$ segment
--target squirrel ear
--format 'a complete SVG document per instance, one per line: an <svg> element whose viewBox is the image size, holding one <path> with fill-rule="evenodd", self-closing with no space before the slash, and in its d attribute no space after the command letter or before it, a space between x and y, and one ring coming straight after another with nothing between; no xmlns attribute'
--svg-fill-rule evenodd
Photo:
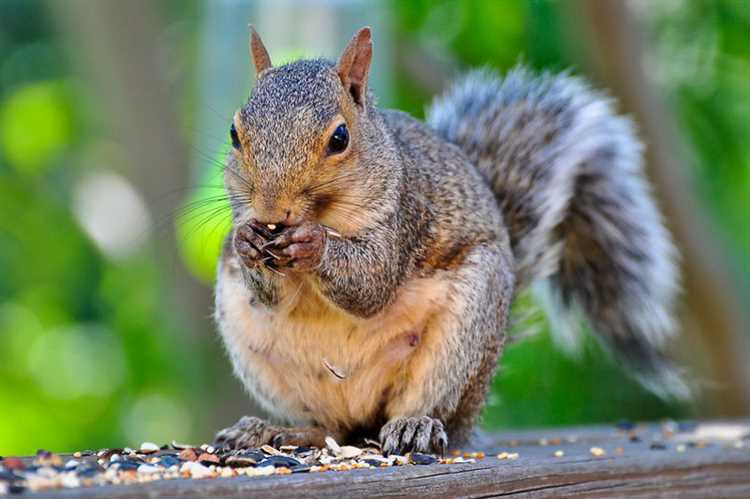
<svg viewBox="0 0 750 499"><path fill-rule="evenodd" d="M336 70L344 86L352 96L355 102L360 105L364 104L367 86L367 80L372 57L372 50L371 31L369 27L363 27L356 33L343 53L336 67Z"/></svg>
<svg viewBox="0 0 750 499"><path fill-rule="evenodd" d="M250 28L251 33L250 42L250 51L256 70L256 79L260 74L261 72L272 67L272 63L269 55L260 37L252 26Z"/></svg>

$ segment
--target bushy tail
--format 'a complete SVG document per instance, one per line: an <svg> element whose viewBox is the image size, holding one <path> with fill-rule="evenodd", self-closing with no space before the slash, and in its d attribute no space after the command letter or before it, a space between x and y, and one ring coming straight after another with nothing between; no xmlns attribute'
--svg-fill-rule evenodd
<svg viewBox="0 0 750 499"><path fill-rule="evenodd" d="M678 290L677 255L642 172L642 147L629 120L614 113L611 99L591 89L584 81L565 74L536 76L518 67L502 79L485 70L471 73L436 101L428 113L428 122L442 137L460 146L484 174L494 190L508 226L515 260L519 290L537 280L545 280L562 318L572 319L582 310L598 336L645 386L660 395L688 398L690 389L662 352L663 343L675 330L671 308Z"/></svg>

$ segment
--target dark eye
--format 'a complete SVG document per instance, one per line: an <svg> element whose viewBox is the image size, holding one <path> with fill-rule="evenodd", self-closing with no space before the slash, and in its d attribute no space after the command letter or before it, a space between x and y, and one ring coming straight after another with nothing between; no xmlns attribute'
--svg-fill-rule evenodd
<svg viewBox="0 0 750 499"><path fill-rule="evenodd" d="M233 123L230 128L230 134L232 142L232 145L235 149L239 150L241 146L237 132L235 127Z"/></svg>
<svg viewBox="0 0 750 499"><path fill-rule="evenodd" d="M329 154L337 154L345 151L348 145L349 141L349 133L346 124L342 124L338 126L329 140L328 149Z"/></svg>

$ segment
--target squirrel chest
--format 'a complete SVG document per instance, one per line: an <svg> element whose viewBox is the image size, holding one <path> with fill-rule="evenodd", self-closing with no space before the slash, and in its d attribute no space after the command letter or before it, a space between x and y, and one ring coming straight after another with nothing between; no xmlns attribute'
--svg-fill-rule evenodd
<svg viewBox="0 0 750 499"><path fill-rule="evenodd" d="M240 278L227 279L218 291L218 298L232 318L221 330L236 373L247 388L272 415L298 423L316 423L329 428L349 429L372 423L375 418L386 416L397 406L401 412L406 402L398 397L409 385L411 373L420 371L420 364L429 363L444 341L445 321L441 314L450 295L450 278L444 273L428 278L415 279L403 285L394 302L375 317L368 319L358 319L337 310L318 295L306 281L288 281L280 304L269 309L249 296Z"/></svg>

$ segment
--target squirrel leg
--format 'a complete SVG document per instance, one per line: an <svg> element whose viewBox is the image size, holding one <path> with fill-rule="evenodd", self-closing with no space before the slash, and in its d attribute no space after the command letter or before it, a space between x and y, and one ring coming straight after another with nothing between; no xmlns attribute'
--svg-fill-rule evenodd
<svg viewBox="0 0 750 499"><path fill-rule="evenodd" d="M315 427L286 427L274 425L263 419L256 417L243 416L237 423L217 433L214 441L216 445L223 448L234 449L256 448L265 445L272 445L277 448L283 445L308 446L324 447L327 433L323 429Z"/></svg>
<svg viewBox="0 0 750 499"><path fill-rule="evenodd" d="M509 308L513 293L512 261L507 243L479 244L469 252L460 267L446 276L452 283L451 292L442 303L442 307L428 322L422 336L422 343L405 369L404 375L392 390L397 396L387 402L385 414L390 418L380 431L381 443L385 452L403 452L408 450L442 452L447 445L446 436L455 444L461 444L468 437L485 400L487 391L502 347Z"/></svg>

